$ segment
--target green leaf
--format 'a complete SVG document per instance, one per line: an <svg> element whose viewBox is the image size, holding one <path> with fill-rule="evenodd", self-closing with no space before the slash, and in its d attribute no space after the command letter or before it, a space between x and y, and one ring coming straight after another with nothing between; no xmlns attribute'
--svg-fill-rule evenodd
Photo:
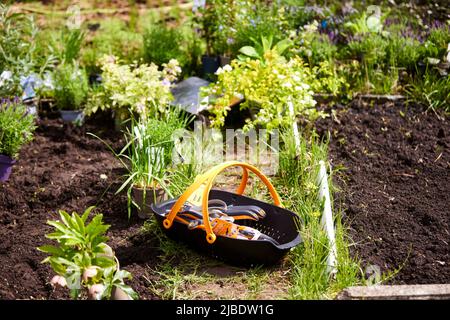
<svg viewBox="0 0 450 320"><path fill-rule="evenodd" d="M55 255L61 255L65 252L60 248L55 246L49 245L45 245L43 246L37 248L37 249L42 252L49 253Z"/></svg>
<svg viewBox="0 0 450 320"><path fill-rule="evenodd" d="M273 37L271 34L269 37L266 37L262 36L261 39L262 44L263 52L267 52L267 51L271 50L272 47Z"/></svg>
<svg viewBox="0 0 450 320"><path fill-rule="evenodd" d="M279 55L282 55L291 45L292 47L292 41L289 39L285 39L280 41L275 45L275 49Z"/></svg>
<svg viewBox="0 0 450 320"><path fill-rule="evenodd" d="M47 238L50 239L55 240L59 240L64 234L64 233L57 231L58 232L54 232L46 235Z"/></svg>
<svg viewBox="0 0 450 320"><path fill-rule="evenodd" d="M258 53L256 51L254 47L248 46L244 46L238 51L240 52L247 56L255 58L259 58L260 57Z"/></svg>
<svg viewBox="0 0 450 320"><path fill-rule="evenodd" d="M128 177L128 178L121 186L116 192L115 194L117 194L121 192L126 186L128 186L133 179L138 173L139 172L134 172L133 174Z"/></svg>
<svg viewBox="0 0 450 320"><path fill-rule="evenodd" d="M83 214L81 218L84 224L85 222L86 224L86 221L90 213L95 207L96 206L92 206L88 208L87 208Z"/></svg>
<svg viewBox="0 0 450 320"><path fill-rule="evenodd" d="M107 268L114 267L116 262L115 261L112 257L101 256L97 256L92 262L93 264L98 266L102 268Z"/></svg>
<svg viewBox="0 0 450 320"><path fill-rule="evenodd" d="M122 290L127 294L134 300L140 299L137 293L129 286L124 284L115 284L116 287L121 289Z"/></svg>
<svg viewBox="0 0 450 320"><path fill-rule="evenodd" d="M62 221L67 227L73 227L72 223L71 218L68 213L62 210L59 210L59 214Z"/></svg>

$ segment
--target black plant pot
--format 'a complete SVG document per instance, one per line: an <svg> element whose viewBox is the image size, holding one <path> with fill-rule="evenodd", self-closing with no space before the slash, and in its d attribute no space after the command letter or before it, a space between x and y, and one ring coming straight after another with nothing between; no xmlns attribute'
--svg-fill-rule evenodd
<svg viewBox="0 0 450 320"><path fill-rule="evenodd" d="M219 59L217 56L211 56L203 55L202 58L202 73L203 77L207 78L214 74L220 66Z"/></svg>

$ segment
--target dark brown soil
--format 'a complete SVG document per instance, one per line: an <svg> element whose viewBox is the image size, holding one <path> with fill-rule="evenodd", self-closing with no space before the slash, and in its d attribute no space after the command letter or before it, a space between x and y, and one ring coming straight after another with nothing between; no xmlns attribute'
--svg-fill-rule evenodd
<svg viewBox="0 0 450 320"><path fill-rule="evenodd" d="M114 195L122 180L123 171L120 164L100 141L85 132L92 132L102 137L115 148L122 146L121 136L107 128L100 128L89 124L81 129L62 124L59 120L45 120L40 122L33 142L22 149L19 162L14 166L12 176L8 182L0 187L0 299L54 299L67 297L65 290L54 290L48 283L53 275L49 266L39 263L45 256L35 248L50 241L43 236L52 229L46 225L46 220L58 218L57 209L80 212L91 205L97 205L96 211L104 214L106 223L112 225L109 232L110 242L118 257L122 268L131 272L135 277L129 284L145 299L153 298L147 289L147 281L144 277L146 264L156 263L157 245L150 243L142 237L134 237L139 231L142 222L132 217L129 221L127 215L126 195ZM106 175L108 179L101 179L102 174Z"/></svg>
<svg viewBox="0 0 450 320"><path fill-rule="evenodd" d="M377 265L384 271L402 268L391 282L402 284L450 283L450 118L442 116L438 117L432 112L424 113L420 107L411 106L407 108L401 103L387 103L383 105L354 102L348 108L340 107L336 117L319 121L318 126L322 134L329 130L331 134L330 151L330 159L334 167L343 166L347 168L336 180L342 191L337 196L338 203L342 204L345 214L345 221L351 228L350 235L355 243L351 250L367 265Z"/></svg>
<svg viewBox="0 0 450 320"><path fill-rule="evenodd" d="M448 118L440 120L432 113L425 114L418 108L405 109L402 105L371 106L354 103L347 108L338 108L337 116L318 122L319 133L331 130L330 156L333 166L344 165L347 169L337 182L343 190L336 196L345 209L345 220L351 228L350 235L355 242L353 253L361 258L365 264L376 264L386 271L404 266L392 282L399 283L450 283L450 212L450 123ZM130 283L143 299L155 299L148 287L153 275L147 273L160 263L157 240L140 234L142 223L133 215L128 221L125 195L115 195L124 174L120 164L100 141L85 132L92 132L103 138L117 150L124 144L120 135L109 128L91 124L78 128L62 124L59 120L41 120L33 142L22 150L19 160L8 183L0 186L0 299L59 299L68 297L65 290L54 290L48 283L53 274L49 266L39 263L45 256L35 248L50 241L43 236L51 230L45 221L57 218L57 209L81 211L92 205L97 205L96 212L102 212L111 228L108 235L123 268L131 272L134 277ZM101 179L103 173L108 179ZM95 123L105 123L99 119Z"/></svg>

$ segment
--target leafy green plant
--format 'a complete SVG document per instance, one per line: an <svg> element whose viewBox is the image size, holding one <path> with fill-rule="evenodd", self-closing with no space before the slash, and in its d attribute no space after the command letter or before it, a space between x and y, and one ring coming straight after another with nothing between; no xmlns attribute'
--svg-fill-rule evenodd
<svg viewBox="0 0 450 320"><path fill-rule="evenodd" d="M266 37L262 36L260 42L252 37L252 41L255 43L255 47L249 46L244 46L238 51L244 55L238 56L239 59L244 60L249 57L258 59L264 62L264 56L266 52L272 51L281 57L292 44L292 43L289 39L285 39L281 40L275 44L273 44L273 36L269 35L271 36Z"/></svg>
<svg viewBox="0 0 450 320"><path fill-rule="evenodd" d="M10 8L4 4L0 4L0 70L7 70L12 67L18 67L23 64L27 64L32 63L33 43L32 45L33 39L36 35L37 29L32 16L27 16L23 14L13 13Z"/></svg>
<svg viewBox="0 0 450 320"><path fill-rule="evenodd" d="M129 162L129 166L124 162L122 162L128 171L128 178L117 191L118 193L127 188L129 215L130 213L132 199L131 194L132 187L144 188L144 197L147 189L152 190L156 188L163 188L169 195L171 194L167 184L168 171L171 166L172 154L174 143L172 139L172 134L175 130L185 128L190 119L181 114L181 110L174 108L160 119L148 119L144 121L138 122L133 121L133 125L126 135L126 139L127 143L118 156L120 158L126 158Z"/></svg>
<svg viewBox="0 0 450 320"><path fill-rule="evenodd" d="M212 101L205 101L209 104L208 109L212 116L212 126L219 127L224 125L225 117L230 109L230 106L240 98L245 98L245 101L241 104L241 108L247 108L255 112L255 119L248 119L246 128L261 126L271 129L279 127L287 123L291 123L294 116L301 115L311 119L318 117L322 114L314 108L315 103L309 82L311 78L310 69L297 57L287 60L279 56L276 51L270 50L264 53L264 64L259 60L246 59L245 61L233 60L231 64L217 71L218 81L203 91L203 95L209 96ZM294 109L294 115L287 111L288 102L292 102Z"/></svg>
<svg viewBox="0 0 450 320"><path fill-rule="evenodd" d="M10 100L2 99L0 102L0 154L8 156L16 159L22 146L32 140L35 128L33 115L26 114L27 109L24 105L20 103L18 99L12 101Z"/></svg>
<svg viewBox="0 0 450 320"><path fill-rule="evenodd" d="M329 35L319 33L317 20L311 23L311 24L304 26L298 36L294 36L293 39L294 45L290 49L290 54L298 55L306 61L307 61L310 66L316 66L325 61L332 63L337 58L338 52L338 47L332 43L328 36Z"/></svg>
<svg viewBox="0 0 450 320"><path fill-rule="evenodd" d="M4 4L0 4L0 78L0 96L5 97L11 97L22 94L22 89L20 83L21 77L29 75L37 71L40 75L45 71L52 62L54 57L50 55L48 57L42 56L37 56L37 43L36 39L39 31L32 15L27 15L13 12L10 7Z"/></svg>
<svg viewBox="0 0 450 320"><path fill-rule="evenodd" d="M417 64L420 60L420 45L419 41L411 38L407 38L400 35L391 34L388 38L388 42L386 48L386 56L384 64L392 67L396 67L403 68L410 72L414 71Z"/></svg>
<svg viewBox="0 0 450 320"><path fill-rule="evenodd" d="M61 39L61 43L64 44L60 54L60 58L63 63L71 63L75 61L78 57L85 37L85 33L81 29L77 28L69 29L65 32L62 32Z"/></svg>
<svg viewBox="0 0 450 320"><path fill-rule="evenodd" d="M419 50L420 59L424 61L428 58L441 59L446 55L448 46L450 42L450 26L447 25L440 28L433 28L427 38L425 42L420 46Z"/></svg>
<svg viewBox="0 0 450 320"><path fill-rule="evenodd" d="M366 11L362 12L359 17L355 17L353 21L349 21L343 25L355 35L370 34L375 34L377 33L386 35L388 33L383 30L384 19L385 20L389 13L390 12L381 13L381 10L379 6L372 5L367 7Z"/></svg>
<svg viewBox="0 0 450 320"><path fill-rule="evenodd" d="M183 35L178 28L172 28L160 23L155 23L148 27L144 34L144 52L143 56L145 61L148 63L154 63L159 66L170 61L172 59L177 59L182 67L189 61L184 47L183 49Z"/></svg>
<svg viewBox="0 0 450 320"><path fill-rule="evenodd" d="M168 186L173 196L177 196L181 195L197 176L203 173L213 166L223 160L223 152L222 148L223 142L223 137L219 130L209 128L207 131L205 125L195 121L195 127L194 131L178 130L172 135L174 142L174 153L175 157L172 158L173 168L169 173L168 180L170 182Z"/></svg>
<svg viewBox="0 0 450 320"><path fill-rule="evenodd" d="M172 59L167 64L163 64L163 69L159 70L157 65L153 64L148 65L144 64L138 66L134 65L120 64L120 60L116 57L112 56L104 56L100 61L101 67L103 72L102 77L103 81L102 89L96 90L94 95L90 97L85 111L88 115L101 110L111 109L120 114L121 120L129 118L130 112L138 114L143 119L150 117L157 118L159 114L167 113L167 106L173 98L170 89L173 83L181 72L179 65L177 60Z"/></svg>
<svg viewBox="0 0 450 320"><path fill-rule="evenodd" d="M105 143L119 160L127 171L124 182L116 192L119 193L126 189L128 198L128 214L130 217L132 206L138 206L132 199L132 188L136 187L144 189L144 199L146 193L158 188L163 188L170 196L171 192L168 183L168 179L172 162L172 153L174 145L172 135L176 130L185 128L192 119L186 116L180 108L176 107L170 107L167 113L161 115L158 119L153 118L141 119L131 119L131 128L125 132L125 136L126 144L120 152L116 153L109 145Z"/></svg>
<svg viewBox="0 0 450 320"><path fill-rule="evenodd" d="M52 279L52 283L56 283L68 287L72 298L77 299L87 292L89 298L102 299L109 299L114 287L122 290L132 298L138 298L132 288L125 284L125 279L131 279L131 274L124 270L120 270L118 261L112 250L105 242L109 239L104 235L110 226L103 223L103 214L96 214L88 224L87 220L90 213L94 207L89 207L81 216L75 212L70 215L63 210L59 210L60 221L47 221L47 223L55 229L52 233L46 235L47 238L57 242L59 246L47 245L39 247L39 251L49 254L41 263L49 263L57 276Z"/></svg>
<svg viewBox="0 0 450 320"><path fill-rule="evenodd" d="M54 93L54 97L57 107L62 110L79 110L83 107L87 100L88 94L88 80L85 71L76 64L64 63L55 70L53 75L55 84Z"/></svg>
<svg viewBox="0 0 450 320"><path fill-rule="evenodd" d="M269 36L273 37L273 41L276 43L286 38L288 26L287 18L283 7L279 7L274 1L269 5L264 1L238 1L234 7L233 20L222 23L223 28L229 28L229 34L227 38L229 45L232 58L238 54L238 50L242 47L252 45L252 39L260 39Z"/></svg>
<svg viewBox="0 0 450 320"><path fill-rule="evenodd" d="M384 36L377 34L364 35L361 39L355 40L350 42L345 50L344 57L354 61L348 65L346 72L347 78L354 90L365 93L389 94L398 91L398 65L397 61L401 59L401 63L409 65L415 57L414 54L406 58L404 54L400 54L396 51L401 44L406 44L404 41L400 42L395 38L388 36ZM407 48L411 51L411 48Z"/></svg>
<svg viewBox="0 0 450 320"><path fill-rule="evenodd" d="M131 64L141 61L143 53L143 38L142 34L133 31L129 29L124 21L119 19L105 19L100 22L100 28L96 31L92 31L93 35L89 38L91 39L81 51L81 62L86 68L89 74L99 73L101 70L97 62L105 55L112 55L117 57L126 64Z"/></svg>
<svg viewBox="0 0 450 320"><path fill-rule="evenodd" d="M426 71L423 77L415 77L407 86L405 90L409 100L412 102L419 102L433 111L437 111L441 109L446 113L450 113L450 79L448 76L442 77L432 72Z"/></svg>
<svg viewBox="0 0 450 320"><path fill-rule="evenodd" d="M214 51L214 44L216 40L217 31L219 27L219 21L220 13L223 13L223 9L225 6L226 0L211 0L203 7L198 8L193 18L193 22L196 28L198 28L201 37L205 40L206 44L206 55L211 56L218 53Z"/></svg>

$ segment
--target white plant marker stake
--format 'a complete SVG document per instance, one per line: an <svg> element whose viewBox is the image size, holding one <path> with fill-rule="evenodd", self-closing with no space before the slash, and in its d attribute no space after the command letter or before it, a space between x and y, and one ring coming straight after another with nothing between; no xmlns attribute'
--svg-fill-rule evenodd
<svg viewBox="0 0 450 320"><path fill-rule="evenodd" d="M333 275L337 272L336 265L337 250L336 248L335 233L334 224L331 206L331 202L328 183L328 177L324 160L319 162L320 167L318 179L319 189L319 197L320 201L324 201L324 208L321 220L322 226L326 231L329 242L330 250L327 259L327 272Z"/></svg>
<svg viewBox="0 0 450 320"><path fill-rule="evenodd" d="M293 121L293 131L295 144L297 152L297 156L300 149L300 137L298 127L295 119L295 115L294 108L291 98L289 96L288 102L287 102L290 115L292 117Z"/></svg>
<svg viewBox="0 0 450 320"><path fill-rule="evenodd" d="M318 179L319 191L319 200L324 202L324 208L321 220L322 226L326 230L330 248L327 260L327 273L334 275L337 271L336 267L337 263L336 261L337 253L335 238L335 233L334 224L331 206L331 202L328 183L328 177L324 161L319 161L320 166ZM294 106L290 97L287 102L290 115L293 119L293 131L297 154L298 155L300 151L300 137L298 127L295 119Z"/></svg>

